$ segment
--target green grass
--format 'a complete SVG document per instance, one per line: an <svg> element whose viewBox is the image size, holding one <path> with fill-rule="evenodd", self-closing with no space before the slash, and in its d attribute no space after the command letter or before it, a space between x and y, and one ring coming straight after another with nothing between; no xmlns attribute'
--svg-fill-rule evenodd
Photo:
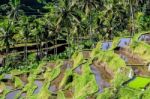
<svg viewBox="0 0 150 99"><path fill-rule="evenodd" d="M90 59L86 60L84 60L83 53L81 52L74 52L74 53L71 58L72 64L71 68L65 69L64 74L64 76L57 87L58 87L59 90L54 94L57 94L57 99L68 99L69 96L64 92L69 89L73 90L72 93L72 98L77 99L84 99L88 97L89 96L94 96L98 99L116 99L114 98L121 99L139 99L142 93L143 93L143 95L144 99L148 99L149 95L150 88L147 87L146 90L142 91L140 90L146 87L150 82L150 78L138 77L128 83L127 86L122 86L122 83L130 79L128 76L131 69L130 67L127 67L125 62L118 54L114 53L114 48L118 45L120 38L116 38L113 42L113 45L109 50L105 51L100 50L102 43L98 42L96 47L91 51L90 55ZM27 73L27 71L12 70L10 73L13 76L14 82L13 81L15 87L20 89L22 91L15 96L16 99L20 97L22 93L27 93L26 98L35 99L42 99L43 97L46 99L53 97L53 92L49 91L49 86L53 85L52 81L60 75L62 67L63 69L64 67L64 60L62 60L52 61L57 65L53 68L48 68L51 66L45 67L49 64L46 63L48 62L43 60L44 61L40 61L40 64L35 67L38 67L33 69L33 68L28 71L29 75L28 79L28 83L24 86L23 83L19 77L18 78L19 75ZM91 69L90 66L95 59L99 61L99 62L103 62L106 63L106 68L112 73L113 79L110 80L111 86L108 88L104 89L103 93L97 93L98 91L98 87L97 83L95 79L95 75L93 74ZM145 59L149 60L150 51L149 50L150 46L144 43L145 42L135 41L133 40L131 47L133 51L142 56L143 59ZM38 75L42 75L44 81L43 82L42 88L40 90L38 94L34 94L34 92L38 86L33 82L40 76ZM10 91L5 88L5 83L0 83L0 89L3 89L3 93L0 97L0 99L5 99L6 94ZM81 70L82 72L83 73L79 74L73 71L79 66L81 66ZM70 76L74 79L68 80ZM1 74L0 79L3 79L3 74L2 76ZM134 37L137 38L139 37Z"/></svg>
<svg viewBox="0 0 150 99"><path fill-rule="evenodd" d="M140 97L142 92L138 90L135 90L127 87L122 87L119 90L117 95L117 99L142 99ZM143 98L142 98L143 99Z"/></svg>
<svg viewBox="0 0 150 99"><path fill-rule="evenodd" d="M141 58L145 60L145 63L149 63L150 57L150 52L149 48L150 50L150 45L144 42L145 41L140 41L138 40L140 36L145 34L149 33L149 31L147 32L142 32L137 34L132 38L130 46L130 50L131 48L133 52L134 53L138 54Z"/></svg>
<svg viewBox="0 0 150 99"><path fill-rule="evenodd" d="M150 78L138 77L137 76L134 80L129 83L128 84L127 86L131 88L138 89L143 89L146 85L150 83Z"/></svg>
<svg viewBox="0 0 150 99"><path fill-rule="evenodd" d="M134 53L138 54L139 56L147 62L149 62L150 58L150 52L149 48L150 50L150 45L147 44L141 41L142 42L133 41L132 45L130 47Z"/></svg>

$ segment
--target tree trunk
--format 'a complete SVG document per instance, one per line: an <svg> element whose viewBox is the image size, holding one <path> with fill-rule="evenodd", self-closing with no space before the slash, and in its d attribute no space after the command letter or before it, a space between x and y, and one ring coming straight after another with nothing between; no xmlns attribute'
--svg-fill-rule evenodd
<svg viewBox="0 0 150 99"><path fill-rule="evenodd" d="M37 57L39 61L40 59L40 49L39 45L38 36L36 36L37 48Z"/></svg>
<svg viewBox="0 0 150 99"><path fill-rule="evenodd" d="M48 40L46 40L46 42L45 46L46 50L45 49L46 53L46 57L48 57Z"/></svg>
<svg viewBox="0 0 150 99"><path fill-rule="evenodd" d="M42 56L42 51L41 40L39 42L39 47L40 57L40 61L41 59L43 55Z"/></svg>
<svg viewBox="0 0 150 99"><path fill-rule="evenodd" d="M25 38L25 42L24 53L24 59L27 63L27 46L28 38Z"/></svg>
<svg viewBox="0 0 150 99"><path fill-rule="evenodd" d="M56 48L57 42L57 38L56 40L57 37L55 35L54 44L54 54L58 55L57 54L57 46Z"/></svg>
<svg viewBox="0 0 150 99"><path fill-rule="evenodd" d="M131 3L131 1L129 2L130 4L130 9L131 17L132 25L131 29L132 27L131 32L131 36L134 36L135 30L134 17L133 7Z"/></svg>
<svg viewBox="0 0 150 99"><path fill-rule="evenodd" d="M9 43L7 41L6 46L6 55L8 55L9 51Z"/></svg>
<svg viewBox="0 0 150 99"><path fill-rule="evenodd" d="M92 35L92 29L91 22L92 24L91 19L91 13L89 14L90 20L90 39L92 42L92 37L91 39Z"/></svg>
<svg viewBox="0 0 150 99"><path fill-rule="evenodd" d="M69 49L70 47L70 43L69 40L70 42L69 35L70 31L68 27L67 39ZM71 56L70 54L72 53L70 51L68 57L70 60Z"/></svg>

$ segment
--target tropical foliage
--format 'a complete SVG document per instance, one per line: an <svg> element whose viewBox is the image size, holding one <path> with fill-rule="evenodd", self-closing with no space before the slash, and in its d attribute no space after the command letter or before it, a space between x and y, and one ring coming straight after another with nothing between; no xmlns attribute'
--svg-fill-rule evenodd
<svg viewBox="0 0 150 99"><path fill-rule="evenodd" d="M150 60L150 35L149 31L150 25L150 4L149 0L30 0L40 6L35 7L27 5L23 0L9 0L5 2L2 0L0 3L0 74L0 99L14 98L15 99L66 99L141 99L149 99L150 83ZM131 39L128 41L121 41L125 38ZM123 43L124 47L118 45Z"/></svg>

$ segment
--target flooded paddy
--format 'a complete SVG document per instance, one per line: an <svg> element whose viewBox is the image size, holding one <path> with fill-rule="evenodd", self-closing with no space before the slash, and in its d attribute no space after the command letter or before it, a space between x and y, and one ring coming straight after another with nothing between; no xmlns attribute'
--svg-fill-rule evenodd
<svg viewBox="0 0 150 99"><path fill-rule="evenodd" d="M120 55L120 59L121 58L125 61L127 66L130 66L133 70L135 75L142 76L146 77L144 76L150 76L150 71L148 70L148 66L146 66L144 60L140 57L138 55L134 54L128 50L123 48L121 50L117 51L114 52L119 55Z"/></svg>
<svg viewBox="0 0 150 99"><path fill-rule="evenodd" d="M49 86L48 89L51 94L51 98L56 99L60 90L63 91L63 94L66 98L71 99L73 98L75 90L73 89L74 87L69 85L69 83L72 83L74 79L74 74L79 76L82 75L83 71L84 71L82 65L83 64L79 64L73 71L72 70L73 74L69 75L64 85L60 86L62 82L62 81L65 77L66 71L71 70L73 67L74 61L70 59L66 60L63 60L63 62L62 66L59 67L60 71L60 72L56 78L51 81ZM120 59L121 58L126 62L127 66L129 66L133 69L134 73L134 76L146 77L150 76L150 72L148 66L141 66L138 64L144 64L144 60L140 58L137 54L132 53L132 51L126 46L129 46L131 39L132 38L122 38L118 43L117 47L118 48L113 51L117 54L120 55ZM104 88L108 88L111 87L111 80L113 79L114 73L114 72L108 69L107 63L103 62L93 61L92 65L91 63L90 65L90 69L95 78L96 83L98 87L98 89L97 93L101 93L104 92ZM51 62L47 62L46 65L43 66L34 79L34 84L38 87L34 90L33 95L37 95L41 90L45 83L44 79L45 81L44 75L47 71L51 71L57 67L56 65L57 63L52 61ZM17 94L18 93L22 91L22 89L15 89L14 85L14 81L11 79L13 78L11 74L8 74L4 75L5 80L1 80L5 83L7 89L12 90L6 95L6 99L12 99L12 97L14 98ZM25 73L18 75L17 75L23 83L25 85L29 83L28 78L30 73ZM107 50L112 46L112 42L103 42L102 45L102 50ZM84 61L87 60L91 57L90 56L91 51L82 51L83 57L84 57ZM22 92L20 97L22 98L26 98L27 93ZM92 96L88 96L87 99L93 99L96 97ZM136 63L136 66L132 66L135 65Z"/></svg>
<svg viewBox="0 0 150 99"><path fill-rule="evenodd" d="M15 97L17 94L18 93L22 91L20 90L15 90L10 92L6 95L6 99L15 99Z"/></svg>
<svg viewBox="0 0 150 99"><path fill-rule="evenodd" d="M103 92L104 88L111 86L110 85L107 81L103 80L105 79L103 78L102 77L103 74L93 65L91 65L91 69L93 73L95 76L95 78L99 88L99 92L98 90L99 93Z"/></svg>
<svg viewBox="0 0 150 99"><path fill-rule="evenodd" d="M35 84L37 85L37 88L35 89L34 94L38 94L40 91L43 85L43 81L37 80L35 80L34 83Z"/></svg>
<svg viewBox="0 0 150 99"><path fill-rule="evenodd" d="M121 58L124 59L127 64L144 64L144 60L141 58L136 54L132 53L129 49L121 48L119 50L115 50L115 53L119 55L120 55Z"/></svg>
<svg viewBox="0 0 150 99"><path fill-rule="evenodd" d="M112 42L103 42L102 45L102 50L107 50L112 46Z"/></svg>
<svg viewBox="0 0 150 99"><path fill-rule="evenodd" d="M49 91L52 91L50 92L55 93L57 89L56 90L56 85L52 85L49 87Z"/></svg>
<svg viewBox="0 0 150 99"><path fill-rule="evenodd" d="M131 40L131 38L121 38L119 43L118 46L119 47L123 48L129 45Z"/></svg>
<svg viewBox="0 0 150 99"><path fill-rule="evenodd" d="M150 33L146 33L148 34L144 34L139 37L139 41L143 41L149 44L150 44Z"/></svg>
<svg viewBox="0 0 150 99"><path fill-rule="evenodd" d="M131 66L134 71L135 75L146 77L150 76L150 71L148 70L148 66Z"/></svg>

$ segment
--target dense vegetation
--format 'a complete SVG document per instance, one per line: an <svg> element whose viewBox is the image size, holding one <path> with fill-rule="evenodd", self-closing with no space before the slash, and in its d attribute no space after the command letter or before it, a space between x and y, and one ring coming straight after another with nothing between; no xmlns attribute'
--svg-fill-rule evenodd
<svg viewBox="0 0 150 99"><path fill-rule="evenodd" d="M150 93L150 66L148 66L150 62L150 11L150 0L31 0L32 4L36 3L37 6L29 4L23 0L5 0L0 2L0 64L2 64L0 68L0 99L10 98L33 99L57 99L149 99Z"/></svg>
<svg viewBox="0 0 150 99"><path fill-rule="evenodd" d="M1 49L5 48L7 54L9 51L9 47L18 44L26 44L30 42L35 42L39 44L39 49L43 42L51 41L54 43L55 39L65 39L69 45L71 44L75 38L82 37L90 37L94 38L95 37L101 40L112 39L117 36L132 36L137 32L149 30L150 26L150 16L149 7L150 3L149 0L146 1L144 0L106 0L57 0L49 2L42 0L36 0L43 5L43 9L47 10L47 13L40 12L39 8L38 10L40 16L36 15L30 15L25 11L21 8L27 5L22 4L20 0L10 0L10 2L5 4L1 5L0 10L1 15L0 18L1 23L0 24Z"/></svg>

